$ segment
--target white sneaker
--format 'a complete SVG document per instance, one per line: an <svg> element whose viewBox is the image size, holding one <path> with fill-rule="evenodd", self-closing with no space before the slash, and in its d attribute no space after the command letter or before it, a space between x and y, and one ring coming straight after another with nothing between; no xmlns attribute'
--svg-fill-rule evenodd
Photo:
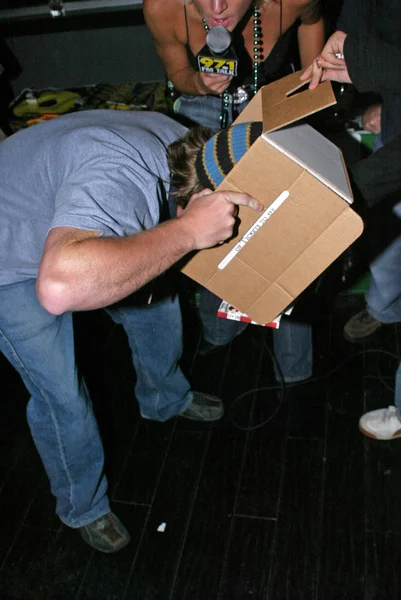
<svg viewBox="0 0 401 600"><path fill-rule="evenodd" d="M388 408L367 412L360 419L359 424L359 428L362 433L377 440L391 440L401 437L401 422L398 416L398 412L395 406L389 406Z"/></svg>

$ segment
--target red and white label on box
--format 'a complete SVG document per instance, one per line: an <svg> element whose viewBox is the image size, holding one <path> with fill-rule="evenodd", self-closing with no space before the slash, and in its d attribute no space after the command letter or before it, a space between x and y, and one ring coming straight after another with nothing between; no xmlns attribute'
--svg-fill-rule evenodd
<svg viewBox="0 0 401 600"><path fill-rule="evenodd" d="M282 313L272 321L268 323L263 324L257 323L250 318L250 317L236 309L236 308L225 301L222 301L217 313L219 317L242 322L246 322L252 324L278 329L282 315ZM291 307L283 314L291 314L293 306Z"/></svg>

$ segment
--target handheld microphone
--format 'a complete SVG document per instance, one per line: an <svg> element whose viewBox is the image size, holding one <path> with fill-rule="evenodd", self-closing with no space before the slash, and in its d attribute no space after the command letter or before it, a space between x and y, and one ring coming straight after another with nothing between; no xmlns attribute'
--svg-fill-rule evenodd
<svg viewBox="0 0 401 600"><path fill-rule="evenodd" d="M197 61L199 72L222 74L224 75L237 76L238 59L234 50L231 46L231 33L224 27L219 25L209 30L206 37L206 44L197 55Z"/></svg>

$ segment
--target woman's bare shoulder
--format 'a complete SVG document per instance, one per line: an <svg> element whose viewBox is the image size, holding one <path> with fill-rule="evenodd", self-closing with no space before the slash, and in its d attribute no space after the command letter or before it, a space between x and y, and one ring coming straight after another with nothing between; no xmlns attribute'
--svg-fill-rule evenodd
<svg viewBox="0 0 401 600"><path fill-rule="evenodd" d="M174 22L179 14L183 11L183 7L184 3L183 0L143 0L143 10L146 20L158 21L163 20L163 24Z"/></svg>

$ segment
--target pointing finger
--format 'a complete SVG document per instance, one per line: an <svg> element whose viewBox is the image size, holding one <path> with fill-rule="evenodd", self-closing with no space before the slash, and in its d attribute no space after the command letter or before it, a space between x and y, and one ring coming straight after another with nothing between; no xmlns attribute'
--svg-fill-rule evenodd
<svg viewBox="0 0 401 600"><path fill-rule="evenodd" d="M250 208L256 211L262 211L264 207L263 204L256 199L249 195L245 193L226 192L226 200L236 205L248 206Z"/></svg>
<svg viewBox="0 0 401 600"><path fill-rule="evenodd" d="M323 69L323 65L324 59L320 58L322 57L317 57L312 67L312 77L309 86L310 89L315 89L321 81L324 74Z"/></svg>

